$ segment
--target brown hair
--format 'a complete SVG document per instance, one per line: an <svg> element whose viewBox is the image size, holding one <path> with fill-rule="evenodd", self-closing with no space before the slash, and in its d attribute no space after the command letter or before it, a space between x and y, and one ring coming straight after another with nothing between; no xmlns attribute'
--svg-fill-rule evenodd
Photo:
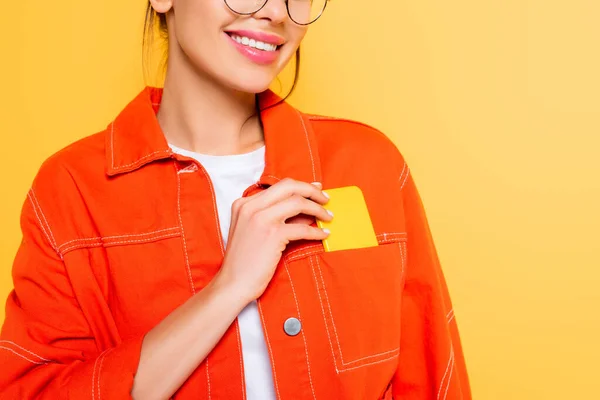
<svg viewBox="0 0 600 400"><path fill-rule="evenodd" d="M146 73L148 65L147 63L148 57L152 52L152 47L154 43L155 33L158 33L159 38L166 43L168 39L168 34L166 14L162 13L157 13L152 7L150 1L148 1L144 24L143 47L143 62ZM299 79L300 61L300 48L298 48L295 55L295 63L294 80L291 89L283 99L285 101L292 93L296 87ZM168 56L168 51L166 51L163 57L162 64L163 73L166 68Z"/></svg>

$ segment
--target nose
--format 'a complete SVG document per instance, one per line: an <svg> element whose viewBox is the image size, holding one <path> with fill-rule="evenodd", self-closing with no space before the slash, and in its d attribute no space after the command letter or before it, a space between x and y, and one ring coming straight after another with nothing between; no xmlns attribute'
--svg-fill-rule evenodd
<svg viewBox="0 0 600 400"><path fill-rule="evenodd" d="M277 24L281 24L285 22L288 17L287 9L286 0L267 0L267 2L262 9L261 9L252 16L257 19L265 19L269 20L273 23Z"/></svg>

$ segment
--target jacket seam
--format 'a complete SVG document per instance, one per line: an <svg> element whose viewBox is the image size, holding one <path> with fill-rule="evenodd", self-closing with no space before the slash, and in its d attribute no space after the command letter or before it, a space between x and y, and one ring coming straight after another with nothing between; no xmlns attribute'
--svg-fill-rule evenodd
<svg viewBox="0 0 600 400"><path fill-rule="evenodd" d="M134 161L130 163L122 165L115 166L114 155L115 155L114 150L114 139L115 121L111 122L110 141L111 165L112 171L118 172L124 169L134 166L138 164L144 160L158 154L165 153L163 154L169 155L172 153L171 150L161 150L155 151L140 157Z"/></svg>
<svg viewBox="0 0 600 400"><path fill-rule="evenodd" d="M312 171L313 177L313 181L317 181L315 163L313 155L311 143L310 142L308 133L304 119L302 115L299 111L296 110L300 119L305 135L311 161Z"/></svg>
<svg viewBox="0 0 600 400"><path fill-rule="evenodd" d="M31 194L33 199L37 205L43 220L45 224L48 229L48 232L50 236L51 242L55 248L57 248L57 244L47 219L40 205L34 190L32 186L31 190Z"/></svg>
<svg viewBox="0 0 600 400"><path fill-rule="evenodd" d="M32 360L27 357L8 347L4 346L0 346L0 350L1 349L8 351L25 360L33 364L38 365L43 365L48 363L46 362L40 362Z"/></svg>
<svg viewBox="0 0 600 400"><path fill-rule="evenodd" d="M359 358L355 360L347 361L344 360L343 352L341 346L329 298L322 272L318 258L315 258L316 266L319 272L325 300L329 314L337 347L340 355L340 360L343 368L339 368L339 372L352 369L363 367L398 357L399 347L393 349L378 353ZM361 362L372 358L381 358L376 361ZM352 364L360 364L353 367L347 367ZM326 329L328 330L326 319L325 322ZM335 360L335 354L332 355ZM384 355L386 358L381 359ZM323 314L324 319L327 318ZM311 267L312 265L312 257L311 260Z"/></svg>
<svg viewBox="0 0 600 400"><path fill-rule="evenodd" d="M182 233L178 227L177 231L173 231L167 234L150 236L146 238L131 240L124 240L116 241L104 240L103 241L104 237L94 241L89 242L91 243L82 243L73 245L63 249L58 253L62 257L68 253L75 250L88 248L101 247L108 247L120 245L136 244L149 243L158 240L178 237L182 235ZM86 240L85 238L80 240Z"/></svg>
<svg viewBox="0 0 600 400"><path fill-rule="evenodd" d="M313 399L316 399L316 396L312 378L312 376L307 343L306 337L302 328L300 334L303 340L304 346L306 363L307 367L307 372L308 376ZM302 323L302 317L301 317L299 304L291 275L289 271L288 265L286 260L284 260L284 265L290 284L296 308L298 320Z"/></svg>
<svg viewBox="0 0 600 400"><path fill-rule="evenodd" d="M451 380L454 367L454 362L455 358L453 346L451 344L450 349L450 353L447 366L444 374L440 383L437 398L439 400L442 393L443 388L445 385L445 391L443 399L446 399ZM448 381L445 380L448 375ZM444 381L446 383L444 386ZM450 373L450 375L447 374Z"/></svg>
<svg viewBox="0 0 600 400"><path fill-rule="evenodd" d="M59 250L65 247L70 244L80 242L97 242L101 241L106 242L115 239L125 239L144 236L176 230L179 231L179 225L174 227L168 228L147 232L136 234L110 235L112 236L102 236L86 238L81 238L70 240L58 246Z"/></svg>
<svg viewBox="0 0 600 400"><path fill-rule="evenodd" d="M101 353L95 360L92 372L91 393L92 397L91 395L92 400L96 400L95 392L96 382L96 372L98 369L98 364L101 359L103 361L104 356L112 349L107 349ZM99 382L100 380L98 376L98 378L98 392L99 390Z"/></svg>
<svg viewBox="0 0 600 400"><path fill-rule="evenodd" d="M241 336L240 331L239 322L236 318L235 324L236 332L237 345L238 349L240 366L241 378L242 396L242 400L246 400L245 378L245 374L243 364L243 353L241 347L241 342L240 338Z"/></svg>
<svg viewBox="0 0 600 400"><path fill-rule="evenodd" d="M36 217L39 223L39 225L46 239L51 247L55 252L62 260L62 255L59 251L55 244L55 241L53 240L54 236L44 214L32 188L31 188L28 194L28 198L32 205L33 210ZM41 214L47 225L45 226L40 217L40 213ZM37 212L39 208L39 213Z"/></svg>
<svg viewBox="0 0 600 400"><path fill-rule="evenodd" d="M403 168L398 179L398 182L400 182L400 191L402 192L408 180L411 171L406 162L404 162L403 167Z"/></svg>
<svg viewBox="0 0 600 400"><path fill-rule="evenodd" d="M192 294L195 294L196 292L191 271L188 253L186 237L182 221L180 200L181 194L181 180L179 174L176 174L177 180L177 208L179 229L181 233L183 248L184 255L185 259L186 270ZM175 171L177 171L177 167L175 161L173 164Z"/></svg>
<svg viewBox="0 0 600 400"><path fill-rule="evenodd" d="M273 379L278 400L281 400L281 396L280 394L277 376L277 372L275 364L275 361L271 344L269 337L268 329L266 326L264 315L262 309L261 300L260 297L257 301L257 305L262 323L264 327L265 337L268 347L269 351L269 355L271 362L273 374Z"/></svg>
<svg viewBox="0 0 600 400"><path fill-rule="evenodd" d="M294 261L325 252L323 246L319 244L311 245L294 250L284 256L284 258L288 263ZM407 232L384 232L376 235L379 245L384 245L402 242L407 242Z"/></svg>
<svg viewBox="0 0 600 400"><path fill-rule="evenodd" d="M45 358L44 358L29 350L28 350L14 342L7 340L0 340L0 349L6 350L27 361L33 364L38 365L43 365L54 362ZM22 354L22 352L28 353L29 355ZM12 346L13 348L6 346L8 345ZM29 357L32 356L33 360Z"/></svg>

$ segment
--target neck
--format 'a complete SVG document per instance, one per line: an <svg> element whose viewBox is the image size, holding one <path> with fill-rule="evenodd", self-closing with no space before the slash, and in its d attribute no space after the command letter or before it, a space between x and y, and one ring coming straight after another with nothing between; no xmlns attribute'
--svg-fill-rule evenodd
<svg viewBox="0 0 600 400"><path fill-rule="evenodd" d="M168 142L178 147L200 153L212 155L227 155L247 153L258 148L265 143L259 117L256 112L256 96L251 93L245 93L224 87L214 80L192 68L189 63L174 60L170 56L161 104L157 116L159 122Z"/></svg>

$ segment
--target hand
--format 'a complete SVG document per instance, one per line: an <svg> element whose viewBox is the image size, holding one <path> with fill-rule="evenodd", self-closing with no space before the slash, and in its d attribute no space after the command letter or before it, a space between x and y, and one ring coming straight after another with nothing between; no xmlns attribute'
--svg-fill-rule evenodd
<svg viewBox="0 0 600 400"><path fill-rule="evenodd" d="M323 221L331 221L332 215L322 206L330 200L322 191L321 183L311 184L287 178L259 193L252 196L236 200L232 206L232 215L227 248L222 266L218 278L235 287L236 292L249 302L261 296L273 276L275 269L288 243L295 240L321 240L330 235L328 231L310 225L312 221L311 216Z"/></svg>

